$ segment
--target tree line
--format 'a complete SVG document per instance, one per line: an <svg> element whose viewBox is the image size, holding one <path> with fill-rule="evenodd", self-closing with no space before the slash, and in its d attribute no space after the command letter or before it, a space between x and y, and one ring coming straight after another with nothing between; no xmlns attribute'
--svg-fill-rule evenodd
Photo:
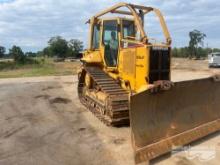
<svg viewBox="0 0 220 165"><path fill-rule="evenodd" d="M179 48L176 48L176 47L172 49L172 55L173 57L177 57L192 58L198 59L202 58L206 58L207 57L209 53L216 52L220 52L220 49L216 48L204 48L204 39L207 37L206 34L203 33L198 30L194 30L190 32L189 33L189 42L188 46Z"/></svg>
<svg viewBox="0 0 220 165"><path fill-rule="evenodd" d="M185 47L179 48L174 47L172 50L172 55L173 57L188 58L194 58L198 59L203 58L207 58L208 54L216 52L220 52L220 49L218 48L205 48L199 47L197 50L197 56L191 56L190 53L189 47Z"/></svg>
<svg viewBox="0 0 220 165"><path fill-rule="evenodd" d="M46 47L42 50L35 53L36 52L26 52L25 54L21 48L21 47L15 45L10 48L8 53L6 53L6 48L2 46L0 46L0 58L7 57L13 58L15 62L17 62L24 63L28 58L33 57L41 56L46 57L55 57L62 58L71 57L76 58L83 49L83 42L77 39L72 39L68 41L62 37L60 36L56 36L51 38L50 39L48 42L48 46Z"/></svg>
<svg viewBox="0 0 220 165"><path fill-rule="evenodd" d="M83 42L77 39L72 39L68 41L60 36L56 36L51 38L48 42L48 46L42 50L36 53L30 52L28 52L24 53L20 47L15 45L10 49L8 54L6 54L6 50L4 46L0 46L0 58L4 57L5 56L9 57L13 57L15 61L19 61L21 62L25 61L28 57L32 57L41 56L65 58L68 57L77 57L77 56L83 49ZM208 54L212 52L220 52L220 49L216 48L204 48L204 39L206 38L206 34L203 33L197 30L192 30L194 31L189 32L189 42L188 46L184 47L176 48L176 47L172 49L172 56L175 57L196 58L196 59L203 58L207 57Z"/></svg>

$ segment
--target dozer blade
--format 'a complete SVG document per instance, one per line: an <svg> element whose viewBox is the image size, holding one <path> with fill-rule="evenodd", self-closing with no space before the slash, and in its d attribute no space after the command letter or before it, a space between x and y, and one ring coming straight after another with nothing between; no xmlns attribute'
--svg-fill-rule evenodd
<svg viewBox="0 0 220 165"><path fill-rule="evenodd" d="M135 162L139 163L153 159L172 150L173 147L182 146L214 132L220 130L220 84L218 75L214 77L196 80L179 82L174 83L174 85L170 90L153 93L149 90L143 92L135 95L131 96L130 115L132 134L132 142L135 152Z"/></svg>

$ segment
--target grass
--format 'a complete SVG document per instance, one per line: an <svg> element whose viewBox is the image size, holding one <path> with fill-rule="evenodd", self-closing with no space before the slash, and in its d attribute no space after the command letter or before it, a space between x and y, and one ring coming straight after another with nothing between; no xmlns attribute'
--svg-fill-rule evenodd
<svg viewBox="0 0 220 165"><path fill-rule="evenodd" d="M9 78L24 77L28 77L47 76L52 76L71 75L76 74L78 67L79 69L80 64L78 61L72 62L53 62L53 60L51 59L36 59L36 63L28 64L16 64L15 62L11 61L0 61L0 78Z"/></svg>

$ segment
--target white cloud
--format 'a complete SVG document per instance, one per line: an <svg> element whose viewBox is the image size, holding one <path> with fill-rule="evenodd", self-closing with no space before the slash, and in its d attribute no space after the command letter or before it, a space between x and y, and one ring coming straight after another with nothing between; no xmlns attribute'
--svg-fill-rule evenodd
<svg viewBox="0 0 220 165"><path fill-rule="evenodd" d="M85 25L86 20L93 15L101 10L114 4L121 1L119 0L108 1L98 0L64 0L0 0L0 45L4 45L10 48L13 44L20 45L25 50L39 50L46 46L49 38L56 35L60 35L68 39L73 38L77 38L87 42L88 29L88 25ZM219 13L220 3L218 0L196 0L192 1L188 0L184 1L178 0L171 0L167 1L163 0L125 0L125 2L135 3L155 7L161 9L162 13L164 14L174 42L174 46L184 46L188 44L188 33L190 30L197 29L207 34L208 37L206 41L211 46L216 47L220 47L220 43L218 30L220 25L220 11ZM159 25L154 21L150 24L154 32L158 32L155 27Z"/></svg>

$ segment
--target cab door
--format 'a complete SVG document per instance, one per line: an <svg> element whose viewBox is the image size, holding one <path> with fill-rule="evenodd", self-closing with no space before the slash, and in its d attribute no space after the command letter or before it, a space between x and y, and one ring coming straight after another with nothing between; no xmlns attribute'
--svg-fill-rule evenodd
<svg viewBox="0 0 220 165"><path fill-rule="evenodd" d="M102 47L104 59L104 62L106 66L112 68L116 68L118 64L119 46L119 29L121 29L117 27L119 27L118 20L116 19L112 19L114 20L103 20L102 25L103 25L102 34Z"/></svg>

